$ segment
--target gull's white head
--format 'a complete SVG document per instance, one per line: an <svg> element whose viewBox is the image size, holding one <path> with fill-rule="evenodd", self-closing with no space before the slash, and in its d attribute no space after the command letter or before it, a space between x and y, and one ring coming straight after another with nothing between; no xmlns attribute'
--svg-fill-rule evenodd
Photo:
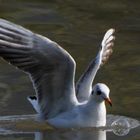
<svg viewBox="0 0 140 140"><path fill-rule="evenodd" d="M92 90L92 95L95 100L95 101L100 102L106 101L106 102L110 104L111 107L112 105L112 104L111 100L109 96L110 90L107 85L106 85L102 83L99 83L95 85Z"/></svg>

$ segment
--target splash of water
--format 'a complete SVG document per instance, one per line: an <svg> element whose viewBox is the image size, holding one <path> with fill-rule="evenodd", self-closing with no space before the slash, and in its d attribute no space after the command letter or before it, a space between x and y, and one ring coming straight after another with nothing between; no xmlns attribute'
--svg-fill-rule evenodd
<svg viewBox="0 0 140 140"><path fill-rule="evenodd" d="M131 126L129 122L126 118L120 118L118 119L111 124L112 130L114 133L115 134L119 136L124 136L128 134L131 128Z"/></svg>

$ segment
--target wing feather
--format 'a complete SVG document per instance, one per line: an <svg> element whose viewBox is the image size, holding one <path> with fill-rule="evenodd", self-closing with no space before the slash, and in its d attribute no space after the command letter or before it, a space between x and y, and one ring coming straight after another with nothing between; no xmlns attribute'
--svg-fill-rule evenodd
<svg viewBox="0 0 140 140"><path fill-rule="evenodd" d="M0 19L0 56L4 59L25 72L29 74L30 77L37 95L37 99L41 110L41 116L45 119L49 119L47 118L53 117L59 113L67 110L73 107L76 101L74 82L75 70L75 63L72 57L63 49L56 43L43 36L36 34L20 26L14 24L6 20Z"/></svg>
<svg viewBox="0 0 140 140"><path fill-rule="evenodd" d="M100 66L106 63L112 53L113 45L114 47L114 42L115 38L113 34L114 34L115 30L113 29L109 29L106 33L101 44L101 47L95 59L93 59L85 71L76 84L76 93L78 100L78 101L82 102L88 100L91 93L93 81L95 77L98 70L99 70Z"/></svg>

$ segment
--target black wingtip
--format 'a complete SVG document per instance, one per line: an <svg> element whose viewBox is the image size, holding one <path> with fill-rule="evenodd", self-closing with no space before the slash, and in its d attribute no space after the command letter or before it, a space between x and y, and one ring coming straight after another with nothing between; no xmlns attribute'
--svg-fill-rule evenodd
<svg viewBox="0 0 140 140"><path fill-rule="evenodd" d="M37 100L37 97L35 96L28 96L29 99L33 100Z"/></svg>

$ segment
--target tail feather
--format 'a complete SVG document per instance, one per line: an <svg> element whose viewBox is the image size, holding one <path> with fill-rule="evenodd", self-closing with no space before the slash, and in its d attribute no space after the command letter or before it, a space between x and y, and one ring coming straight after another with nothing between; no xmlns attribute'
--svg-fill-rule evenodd
<svg viewBox="0 0 140 140"><path fill-rule="evenodd" d="M27 99L32 105L36 112L40 114L40 109L37 98L36 96L28 96Z"/></svg>

